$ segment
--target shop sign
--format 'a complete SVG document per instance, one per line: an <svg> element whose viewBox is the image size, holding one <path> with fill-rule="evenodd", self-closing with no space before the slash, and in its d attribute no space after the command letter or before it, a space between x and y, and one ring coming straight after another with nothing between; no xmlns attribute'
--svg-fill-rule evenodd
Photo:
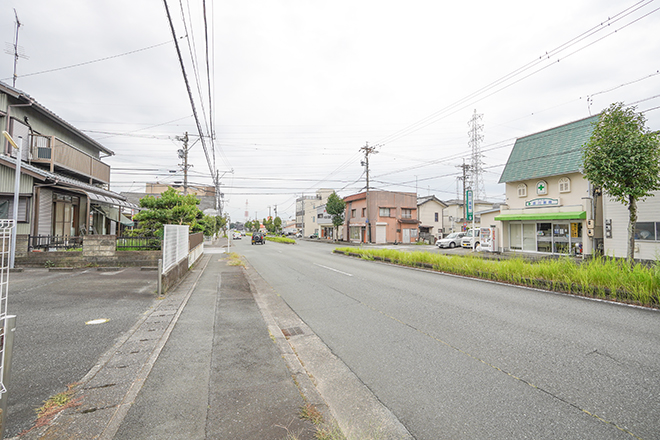
<svg viewBox="0 0 660 440"><path fill-rule="evenodd" d="M472 221L473 219L473 212L474 208L473 203L473 191L471 190L467 190L465 199L466 201L466 216L467 221Z"/></svg>
<svg viewBox="0 0 660 440"><path fill-rule="evenodd" d="M531 200L525 202L525 207L529 207L550 206L559 206L559 199L545 198L539 198Z"/></svg>

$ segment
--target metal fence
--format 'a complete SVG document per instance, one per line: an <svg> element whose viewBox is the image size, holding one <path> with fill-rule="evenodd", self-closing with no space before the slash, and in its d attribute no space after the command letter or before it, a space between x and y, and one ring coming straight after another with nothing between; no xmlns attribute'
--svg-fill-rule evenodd
<svg viewBox="0 0 660 440"><path fill-rule="evenodd" d="M175 265L188 256L189 230L189 225L164 225L163 256L163 264L162 273L166 273L168 269Z"/></svg>
<svg viewBox="0 0 660 440"><path fill-rule="evenodd" d="M8 381L8 367L10 366L11 352L11 342L13 339L13 324L7 320L11 318L7 315L7 305L9 281L9 265L11 234L14 227L14 220L0 220L0 437L4 430L4 423L6 419L4 415L7 404L7 399L5 393L7 392L6 385Z"/></svg>
<svg viewBox="0 0 660 440"><path fill-rule="evenodd" d="M116 239L116 250L161 250L162 240L161 238L152 236L118 236Z"/></svg>
<svg viewBox="0 0 660 440"><path fill-rule="evenodd" d="M54 249L59 250L78 249L82 249L82 236L68 236L46 235L38 235L34 236L30 235L28 238L28 251L37 250L47 250Z"/></svg>

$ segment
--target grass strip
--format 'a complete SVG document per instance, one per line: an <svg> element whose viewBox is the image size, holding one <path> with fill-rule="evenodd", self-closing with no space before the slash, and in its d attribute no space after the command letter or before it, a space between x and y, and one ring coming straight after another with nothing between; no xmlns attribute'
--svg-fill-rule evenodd
<svg viewBox="0 0 660 440"><path fill-rule="evenodd" d="M265 239L269 241L281 243L291 244L295 244L297 242L293 239L287 238L286 237L274 236L265 236Z"/></svg>
<svg viewBox="0 0 660 440"><path fill-rule="evenodd" d="M447 273L491 280L495 281L587 296L658 308L660 304L660 265L648 266L640 264L630 265L627 261L598 257L578 262L568 257L535 261L527 260L520 256L502 260L487 259L477 255L455 256L419 251L411 252L387 249L369 249L350 247L335 248L335 252L370 260L378 260L411 267L421 267Z"/></svg>

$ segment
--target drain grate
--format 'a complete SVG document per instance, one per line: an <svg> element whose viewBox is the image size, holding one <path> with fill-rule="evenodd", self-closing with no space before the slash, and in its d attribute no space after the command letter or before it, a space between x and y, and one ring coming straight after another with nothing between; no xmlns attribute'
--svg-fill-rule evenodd
<svg viewBox="0 0 660 440"><path fill-rule="evenodd" d="M285 337L289 337L303 334L303 330L299 327L290 327L292 328L287 328L281 330Z"/></svg>

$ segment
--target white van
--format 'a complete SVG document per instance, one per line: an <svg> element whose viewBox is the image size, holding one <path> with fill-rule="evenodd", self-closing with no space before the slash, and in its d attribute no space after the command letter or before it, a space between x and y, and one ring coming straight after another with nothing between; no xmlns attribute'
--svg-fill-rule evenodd
<svg viewBox="0 0 660 440"><path fill-rule="evenodd" d="M476 228L475 229L471 229L467 231L466 235L461 239L461 245L463 248L467 248L475 250L478 245L479 245L480 241L480 229Z"/></svg>

